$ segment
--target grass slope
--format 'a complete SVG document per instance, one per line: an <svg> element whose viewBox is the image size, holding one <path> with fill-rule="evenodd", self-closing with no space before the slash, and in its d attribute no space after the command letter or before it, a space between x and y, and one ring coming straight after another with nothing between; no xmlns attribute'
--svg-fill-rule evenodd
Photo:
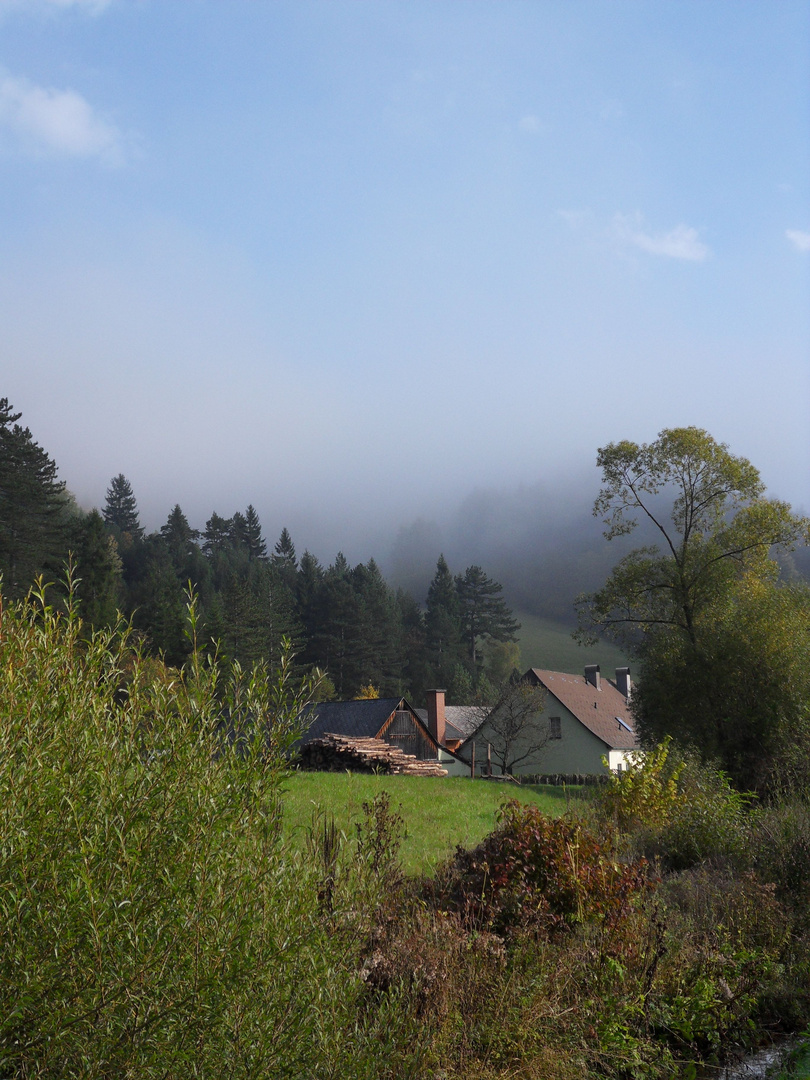
<svg viewBox="0 0 810 1080"><path fill-rule="evenodd" d="M317 809L333 816L340 829L347 834L362 817L362 805L384 790L390 792L392 808L404 818L406 834L401 851L403 867L408 874L426 873L453 853L457 845L472 847L494 828L497 809L506 798L514 798L537 803L549 814L558 815L567 809L567 795L562 789L542 786L495 783L458 777L432 778L341 773L297 772L285 784L284 811L284 833L303 846L308 828Z"/></svg>
<svg viewBox="0 0 810 1080"><path fill-rule="evenodd" d="M616 645L601 639L596 647L582 647L571 638L571 628L561 623L522 612L516 611L515 616L521 624L521 629L518 633L521 652L521 668L535 667L581 675L586 664L599 663L603 675L613 677L616 666L626 666L630 662Z"/></svg>

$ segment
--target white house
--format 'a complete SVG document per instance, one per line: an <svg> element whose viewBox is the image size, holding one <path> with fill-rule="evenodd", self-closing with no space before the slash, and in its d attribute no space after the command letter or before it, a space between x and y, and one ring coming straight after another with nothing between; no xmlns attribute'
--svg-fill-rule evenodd
<svg viewBox="0 0 810 1080"><path fill-rule="evenodd" d="M543 710L527 719L523 731L517 735L512 756L515 763L511 768L507 760L507 770L516 774L596 774L624 769L629 755L639 749L630 709L631 685L629 668L617 668L615 681L601 677L599 665L587 665L584 676L533 668L525 673L523 680L546 690ZM487 747L499 741L497 712L487 717L459 747L458 754L469 763L474 759L476 775L487 769ZM535 748L528 756L523 756L528 746Z"/></svg>

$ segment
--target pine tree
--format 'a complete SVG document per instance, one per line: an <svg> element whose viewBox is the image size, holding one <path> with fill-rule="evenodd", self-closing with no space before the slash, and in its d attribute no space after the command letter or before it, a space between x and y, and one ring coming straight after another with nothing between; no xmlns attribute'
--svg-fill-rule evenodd
<svg viewBox="0 0 810 1080"><path fill-rule="evenodd" d="M322 596L324 584L324 572L317 558L305 549L301 559L296 582L295 595L297 613L302 625L304 641L301 658L309 666L319 665L323 663L319 651L319 629L322 617Z"/></svg>
<svg viewBox="0 0 810 1080"><path fill-rule="evenodd" d="M407 591L399 589L396 596L401 636L401 678L409 698L414 704L422 702L428 686L429 678L428 657L424 616L418 603Z"/></svg>
<svg viewBox="0 0 810 1080"><path fill-rule="evenodd" d="M205 555L210 558L227 550L232 545L232 519L226 519L213 512L206 525L203 535L203 541L202 549Z"/></svg>
<svg viewBox="0 0 810 1080"><path fill-rule="evenodd" d="M140 526L136 500L131 485L123 474L118 474L111 482L106 494L106 500L103 516L106 524L116 530L122 537L126 537L125 545L143 538L143 530Z"/></svg>
<svg viewBox="0 0 810 1080"><path fill-rule="evenodd" d="M179 504L176 504L170 513L165 524L160 528L160 533L166 543L175 566L181 566L197 549L197 542L200 536L199 531L191 528L188 521Z"/></svg>
<svg viewBox="0 0 810 1080"><path fill-rule="evenodd" d="M123 597L122 564L115 539L107 530L101 514L94 508L77 527L75 541L75 556L78 581L77 594L81 602L81 614L84 621L94 628L113 625Z"/></svg>
<svg viewBox="0 0 810 1080"><path fill-rule="evenodd" d="M490 639L496 641L515 641L520 624L513 618L512 613L501 596L503 586L487 577L480 566L474 565L467 568L463 576L458 575L456 579L459 615L471 671L477 673L480 658L478 648L480 639Z"/></svg>
<svg viewBox="0 0 810 1080"><path fill-rule="evenodd" d="M251 503L244 514L244 538L243 542L247 549L249 560L266 559L267 553L266 543L262 537L261 525L257 513Z"/></svg>
<svg viewBox="0 0 810 1080"><path fill-rule="evenodd" d="M434 577L428 589L425 619L425 631L428 656L428 668L430 677L436 686L449 688L457 666L464 658L464 649L457 588L444 555L440 555Z"/></svg>
<svg viewBox="0 0 810 1080"><path fill-rule="evenodd" d="M7 397L0 400L0 570L4 577L4 591L13 597L24 595L38 573L55 574L67 553L66 495L64 482L57 481L57 465L34 440L29 429L18 425L21 414L12 412Z"/></svg>
<svg viewBox="0 0 810 1080"><path fill-rule="evenodd" d="M395 596L385 581L375 561L371 559L367 564L356 566L350 575L357 604L358 622L354 636L357 644L355 660L358 670L352 690L356 691L360 685L373 684L383 696L393 696L402 691L402 645L403 631Z"/></svg>
<svg viewBox="0 0 810 1080"><path fill-rule="evenodd" d="M275 546L271 561L279 576L287 585L291 592L295 591L298 567L295 548L289 532L285 526Z"/></svg>

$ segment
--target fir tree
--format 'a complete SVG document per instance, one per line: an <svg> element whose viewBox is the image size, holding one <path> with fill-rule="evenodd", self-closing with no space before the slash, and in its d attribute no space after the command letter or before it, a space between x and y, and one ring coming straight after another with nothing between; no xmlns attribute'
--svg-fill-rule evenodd
<svg viewBox="0 0 810 1080"><path fill-rule="evenodd" d="M280 577L290 589L291 593L295 591L297 576L298 564L297 564L295 548L289 532L284 526L279 539L274 548L274 552L270 561Z"/></svg>
<svg viewBox="0 0 810 1080"><path fill-rule="evenodd" d="M474 565L467 568L464 575L456 577L459 615L471 671L477 673L480 658L477 644L483 639L498 641L515 641L520 624L513 618L512 613L501 596L503 586L487 577L480 566Z"/></svg>
<svg viewBox="0 0 810 1080"><path fill-rule="evenodd" d="M462 660L464 652L457 587L444 556L440 555L434 577L428 589L425 619L425 629L429 676L436 686L449 689L457 666Z"/></svg>
<svg viewBox="0 0 810 1080"><path fill-rule="evenodd" d="M261 525L257 513L251 503L244 514L244 538L243 542L247 549L249 559L252 561L266 558L267 552L266 544L262 536Z"/></svg>
<svg viewBox="0 0 810 1080"><path fill-rule="evenodd" d="M81 602L81 616L93 628L112 625L121 606L123 588L122 579L122 563L115 538L108 532L101 514L94 508L77 527L75 542L76 567L78 579L77 594Z"/></svg>
<svg viewBox="0 0 810 1080"><path fill-rule="evenodd" d="M160 529L160 533L166 543L175 566L183 565L187 559L197 551L197 542L200 536L199 531L191 528L188 521L179 504L176 504L170 513L166 522Z"/></svg>
<svg viewBox="0 0 810 1080"><path fill-rule="evenodd" d="M202 550L206 556L212 557L227 550L232 545L232 519L226 519L214 512L206 523L203 535Z"/></svg>
<svg viewBox="0 0 810 1080"><path fill-rule="evenodd" d="M21 414L12 412L7 397L0 400L0 570L4 577L4 592L14 597L24 595L38 573L55 574L66 555L67 535L65 484L57 479L57 465L34 440L29 429L18 425Z"/></svg>
<svg viewBox="0 0 810 1080"><path fill-rule="evenodd" d="M323 588L324 572L317 558L306 549L301 559L296 582L296 609L302 624L304 643L301 658L308 666L318 665L322 663L318 648L318 631L321 619L321 600Z"/></svg>
<svg viewBox="0 0 810 1080"><path fill-rule="evenodd" d="M143 536L143 530L140 525L136 500L130 483L123 474L118 474L111 482L106 494L106 500L103 516L107 525L115 530L123 537L127 537L129 542L140 540Z"/></svg>

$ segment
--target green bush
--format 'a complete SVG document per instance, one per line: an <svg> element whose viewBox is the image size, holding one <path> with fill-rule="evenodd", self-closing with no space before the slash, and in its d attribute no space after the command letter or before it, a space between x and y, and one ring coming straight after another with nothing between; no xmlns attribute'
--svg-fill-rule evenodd
<svg viewBox="0 0 810 1080"><path fill-rule="evenodd" d="M612 775L607 787L596 797L597 815L614 825L624 834L633 850L658 860L664 870L678 871L709 861L742 867L748 859L749 833L749 808L753 796L736 791L724 773L702 763L696 755L687 752L676 756L671 753L671 742L668 737L662 744L641 755L622 773Z"/></svg>
<svg viewBox="0 0 810 1080"><path fill-rule="evenodd" d="M27 1077L223 1077L386 1076L403 1051L397 1019L388 1012L358 1023L360 942L368 926L347 893L334 898L328 919L318 903L319 869L303 856L293 856L280 840L280 791L285 751L295 737L308 686L293 684L289 653L272 674L262 667L224 677L216 662L204 662L195 649L186 673L173 672L142 657L126 625L87 636L74 607L59 615L41 591L27 602L6 606L0 621L0 913L4 939L0 959L0 1075Z"/></svg>

